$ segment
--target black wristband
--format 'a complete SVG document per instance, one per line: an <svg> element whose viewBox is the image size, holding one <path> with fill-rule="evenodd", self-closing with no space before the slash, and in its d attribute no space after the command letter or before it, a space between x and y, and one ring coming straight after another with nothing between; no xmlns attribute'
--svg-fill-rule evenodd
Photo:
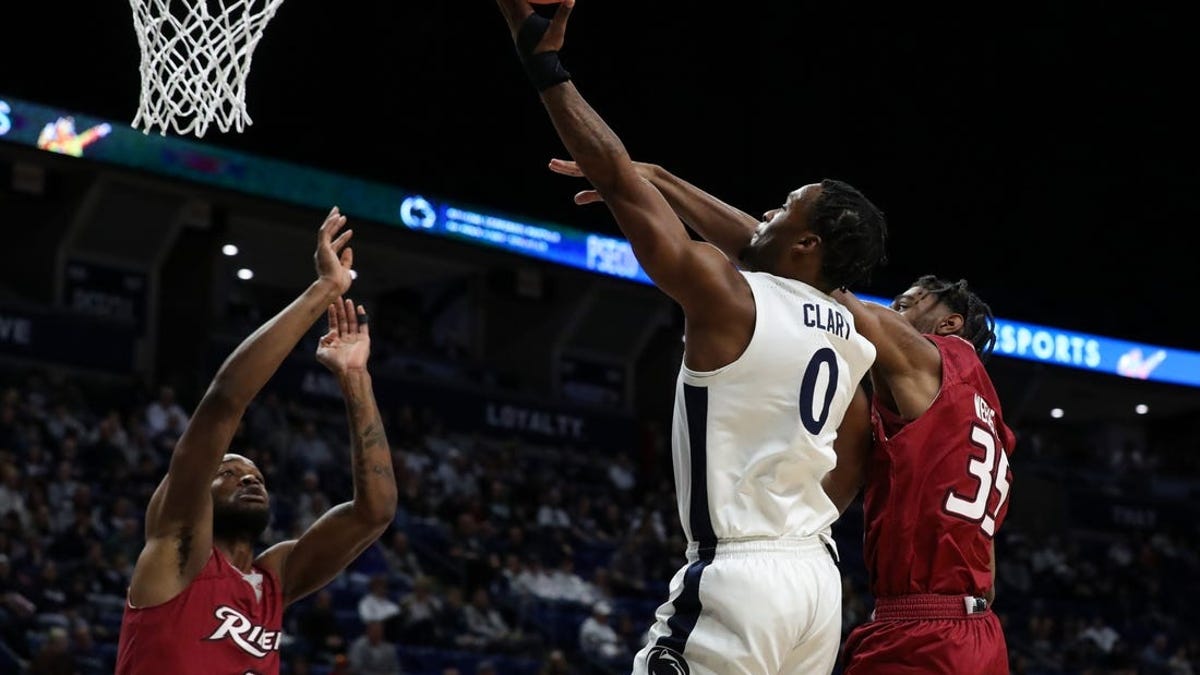
<svg viewBox="0 0 1200 675"><path fill-rule="evenodd" d="M522 62L529 80L539 92L557 84L571 80L571 75L563 66L556 51L550 51L537 54L524 58Z"/></svg>
<svg viewBox="0 0 1200 675"><path fill-rule="evenodd" d="M572 79L570 73L563 67L557 51L549 51L534 54L534 51L551 24L550 20L539 15L535 12L526 17L517 33L516 46L523 66L530 81L539 92L555 85Z"/></svg>

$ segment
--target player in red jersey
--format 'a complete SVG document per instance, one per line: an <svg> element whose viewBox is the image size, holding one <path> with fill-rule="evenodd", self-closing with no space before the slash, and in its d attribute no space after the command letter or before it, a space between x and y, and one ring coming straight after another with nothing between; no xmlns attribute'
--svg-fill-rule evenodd
<svg viewBox="0 0 1200 675"><path fill-rule="evenodd" d="M864 496L865 532L864 553L876 606L871 620L852 631L843 649L845 675L958 673L1008 675L1007 651L1002 629L990 606L994 597L995 557L993 539L1006 517L1012 478L1009 461L1016 437L1004 423L999 400L981 359L989 354L996 338L991 310L961 281L952 283L924 275L889 308L863 303L849 293L836 294L854 315L857 329L877 346L877 359L872 369L874 445L866 465Z"/></svg>
<svg viewBox="0 0 1200 675"><path fill-rule="evenodd" d="M117 675L237 675L278 673L283 608L327 583L382 534L394 516L397 494L389 451L366 366L370 345L365 311L340 297L350 287L353 252L347 245L352 233L342 229L346 221L335 206L319 231L315 260L318 277L297 299L248 337L221 366L174 449L168 472L152 497L146 513L146 543L134 568L121 629L116 671ZM329 331L320 341L316 358L340 380L350 419L354 490L353 500L331 509L297 539L278 543L256 556L255 545L270 519L269 498L262 475L250 459L226 452L247 406L321 314L329 316Z"/></svg>
<svg viewBox="0 0 1200 675"><path fill-rule="evenodd" d="M837 439L838 464L821 483L831 499L843 512L865 483L866 556L876 607L873 620L851 633L844 651L846 675L941 673L984 675L1008 673L1006 646L998 620L988 608L994 596L995 559L992 539L1006 516L1011 477L1008 461L1015 437L1003 421L998 397L981 361L995 343L994 322L989 308L963 282L949 283L924 276L889 308L861 302L851 294L837 291L833 296L852 310L857 330L877 346L877 358L870 374L875 394L871 414L875 439L868 454L854 439ZM637 163L638 174L656 187L684 222L734 261L753 235L758 220L653 164ZM552 159L550 169L566 176L585 177L575 162ZM578 205L602 200L595 189L576 194Z"/></svg>

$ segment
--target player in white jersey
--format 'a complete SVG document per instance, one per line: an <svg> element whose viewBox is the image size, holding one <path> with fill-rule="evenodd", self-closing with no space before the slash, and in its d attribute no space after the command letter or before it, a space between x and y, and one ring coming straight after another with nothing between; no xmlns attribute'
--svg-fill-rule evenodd
<svg viewBox="0 0 1200 675"><path fill-rule="evenodd" d="M518 53L566 148L607 204L650 279L682 306L685 314L685 355L677 393L674 458L681 519L689 541L688 563L672 580L670 600L660 608L650 643L637 655L632 671L637 675L807 675L831 672L840 638L840 576L833 561L828 529L840 511L821 487L835 465L835 440L861 454L870 443L866 398L858 384L874 360L874 348L856 333L851 315L828 294L863 279L884 257L886 226L882 213L853 187L830 179L791 191L782 207L766 214L746 248L730 252L693 240L666 200L638 171L619 139L579 94L558 57L573 0L561 3L552 22L535 14L526 0L497 0L517 45Z"/></svg>

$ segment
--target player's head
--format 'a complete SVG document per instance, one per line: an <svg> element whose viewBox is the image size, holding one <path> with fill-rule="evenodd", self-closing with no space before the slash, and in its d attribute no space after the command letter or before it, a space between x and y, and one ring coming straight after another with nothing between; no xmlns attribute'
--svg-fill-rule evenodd
<svg viewBox="0 0 1200 675"><path fill-rule="evenodd" d="M883 213L855 188L841 181L826 179L817 184L806 185L790 193L781 207L767 212L752 239L739 256L746 268L798 279L824 290L843 288L866 280L874 269L886 260L887 225Z"/></svg>
<svg viewBox="0 0 1200 675"><path fill-rule="evenodd" d="M265 529L270 520L269 498L262 474L252 461L241 455L230 453L224 456L212 481L213 519L213 538L225 540L244 540L255 541Z"/></svg>
<svg viewBox="0 0 1200 675"><path fill-rule="evenodd" d="M921 333L943 335L957 335L971 342L980 356L984 358L990 355L996 341L994 317L989 306L970 289L965 278L953 283L931 275L925 275L916 280L910 288L893 301L892 307Z"/></svg>

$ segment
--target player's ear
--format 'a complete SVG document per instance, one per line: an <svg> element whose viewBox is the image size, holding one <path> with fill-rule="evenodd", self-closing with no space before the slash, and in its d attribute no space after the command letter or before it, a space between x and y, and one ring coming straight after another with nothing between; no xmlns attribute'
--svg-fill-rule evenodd
<svg viewBox="0 0 1200 675"><path fill-rule="evenodd" d="M940 335L955 335L960 332L965 322L964 317L958 313L949 313L940 320L935 328L935 334Z"/></svg>
<svg viewBox="0 0 1200 675"><path fill-rule="evenodd" d="M806 254L811 253L821 244L821 236L811 233L806 233L795 241L792 247L793 251Z"/></svg>

